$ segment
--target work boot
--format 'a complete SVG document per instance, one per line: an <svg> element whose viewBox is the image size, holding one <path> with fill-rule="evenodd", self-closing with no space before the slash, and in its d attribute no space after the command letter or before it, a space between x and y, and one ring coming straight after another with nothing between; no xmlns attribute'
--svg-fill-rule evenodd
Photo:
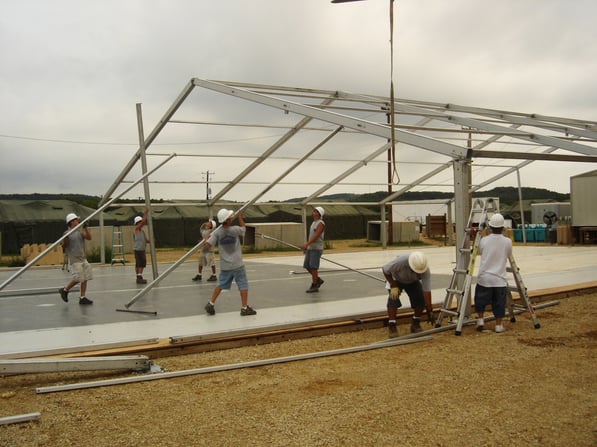
<svg viewBox="0 0 597 447"><path fill-rule="evenodd" d="M390 322L388 325L389 338L394 338L398 337L398 334L396 322Z"/></svg>
<svg viewBox="0 0 597 447"><path fill-rule="evenodd" d="M82 305L90 305L94 302L86 297L81 297L79 300L79 304Z"/></svg>
<svg viewBox="0 0 597 447"><path fill-rule="evenodd" d="M312 283L309 289L305 291L307 292L305 293L311 293L318 292L319 288L319 287L316 283Z"/></svg>
<svg viewBox="0 0 597 447"><path fill-rule="evenodd" d="M217 281L217 277L216 275L212 275L206 280L209 282Z"/></svg>
<svg viewBox="0 0 597 447"><path fill-rule="evenodd" d="M422 331L422 329L420 325L420 320L417 318L412 318L411 323L411 328L410 326L411 333L417 333Z"/></svg>
<svg viewBox="0 0 597 447"><path fill-rule="evenodd" d="M194 281L200 281L202 280L202 276L198 274L196 275L191 279Z"/></svg>
<svg viewBox="0 0 597 447"><path fill-rule="evenodd" d="M319 277L317 278L317 282L315 283L318 289L324 282L324 280Z"/></svg>
<svg viewBox="0 0 597 447"><path fill-rule="evenodd" d="M145 284L147 283L147 279L146 281L142 276L138 275L136 279L136 283L139 284Z"/></svg>

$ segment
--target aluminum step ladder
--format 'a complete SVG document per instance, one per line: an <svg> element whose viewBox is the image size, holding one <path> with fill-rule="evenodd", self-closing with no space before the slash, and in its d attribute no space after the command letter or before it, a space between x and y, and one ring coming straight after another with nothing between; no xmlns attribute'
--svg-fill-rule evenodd
<svg viewBox="0 0 597 447"><path fill-rule="evenodd" d="M532 319L535 330L540 328L540 324L535 313L534 307L531 302L528 295L527 289L524 283L518 267L512 254L509 257L509 262L510 266L507 268L507 272L511 273L514 280L515 287L508 284L507 307L509 311L510 322L515 322L516 320L515 316L516 310L528 311ZM520 303L516 303L513 299L511 291L518 292Z"/></svg>
<svg viewBox="0 0 597 447"><path fill-rule="evenodd" d="M116 225L112 227L112 242L111 265L113 265L116 263L121 263L125 265L124 243L123 239L122 230L120 225Z"/></svg>
<svg viewBox="0 0 597 447"><path fill-rule="evenodd" d="M457 262L449 286L446 290L445 298L436 321L435 327L440 327L444 318L448 316L450 324L455 324L455 335L461 335L464 320L469 318L471 313L471 287L478 247L481 237L476 236L485 229L489 217L498 211L492 198L481 199L477 198L473 202L467 224L465 228L465 235L462 245L457 252ZM456 300L456 306L452 305Z"/></svg>

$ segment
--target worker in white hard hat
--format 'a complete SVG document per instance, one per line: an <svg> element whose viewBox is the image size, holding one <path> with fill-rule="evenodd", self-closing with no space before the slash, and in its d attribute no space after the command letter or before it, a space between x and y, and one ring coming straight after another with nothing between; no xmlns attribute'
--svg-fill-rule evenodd
<svg viewBox="0 0 597 447"><path fill-rule="evenodd" d="M233 210L222 209L217 212L217 217L221 227L212 232L205 245L209 247L213 247L217 244L219 248L220 266L220 272L217 284L212 294L211 298L205 307L205 311L210 315L215 315L215 303L222 290L230 290L233 279L235 281L239 290L241 299L241 306L240 315L243 316L255 315L257 313L252 307L248 306L248 281L244 264L242 257L242 252L240 238L245 235L246 227L241 210L237 215L239 225L232 225Z"/></svg>
<svg viewBox="0 0 597 447"><path fill-rule="evenodd" d="M431 292L431 275L426 255L422 252L416 251L409 254L400 255L382 267L382 272L390 289L387 304L389 337L393 338L398 336L396 321L397 309L402 306L399 297L402 291L406 291L414 313L411 321L410 332L415 333L421 331L420 319L426 307L430 324L434 323Z"/></svg>
<svg viewBox="0 0 597 447"><path fill-rule="evenodd" d="M198 273L191 279L194 281L201 281L203 268L207 267L211 268L212 275L206 281L217 281L216 270L216 264L215 260L214 247L204 244L199 252L198 261ZM202 224L200 228L201 240L207 241L212 232L216 227L216 222L210 219Z"/></svg>
<svg viewBox="0 0 597 447"><path fill-rule="evenodd" d="M59 289L59 294L64 302L68 302L68 293L75 285L80 283L80 292L79 305L90 305L94 302L86 297L87 281L93 279L92 269L86 258L84 240L91 240L91 234L86 224L79 229L69 234L62 242L62 246L69 262L69 270L72 276L71 281L64 287ZM66 222L68 229L65 234L80 224L80 219L75 213L69 213L66 217Z"/></svg>
<svg viewBox="0 0 597 447"><path fill-rule="evenodd" d="M318 273L320 265L320 260L323 253L324 246L325 224L323 217L325 212L323 207L317 206L312 211L312 215L313 221L310 227L309 235L308 239L301 247L305 254L303 266L311 275L311 286L305 291L308 293L318 292L324 280L320 278Z"/></svg>
<svg viewBox="0 0 597 447"><path fill-rule="evenodd" d="M491 233L480 240L477 253L481 256L474 297L475 310L478 314L477 325L477 331L484 331L484 313L486 306L490 305L495 319L495 332L500 333L505 331L502 320L505 315L507 296L507 261L512 254L512 240L502 234L505 223L502 214L496 213L491 216L488 227Z"/></svg>
<svg viewBox="0 0 597 447"><path fill-rule="evenodd" d="M146 248L148 241L145 231L143 229L146 223L148 210L146 209L144 212L143 216L136 216L134 219L133 242L135 261L136 284L145 284L148 282L143 277L143 271L147 265Z"/></svg>

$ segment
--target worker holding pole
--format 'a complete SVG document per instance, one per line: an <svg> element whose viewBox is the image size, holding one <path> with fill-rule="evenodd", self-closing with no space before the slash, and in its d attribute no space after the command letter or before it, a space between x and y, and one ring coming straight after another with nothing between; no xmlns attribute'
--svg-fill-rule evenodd
<svg viewBox="0 0 597 447"><path fill-rule="evenodd" d="M306 290L306 293L311 293L318 292L320 287L325 281L319 277L318 272L324 247L324 241L325 223L323 220L324 210L321 206L313 208L312 213L313 221L310 228L308 241L301 247L305 254L303 266L311 275L312 282L310 288Z"/></svg>

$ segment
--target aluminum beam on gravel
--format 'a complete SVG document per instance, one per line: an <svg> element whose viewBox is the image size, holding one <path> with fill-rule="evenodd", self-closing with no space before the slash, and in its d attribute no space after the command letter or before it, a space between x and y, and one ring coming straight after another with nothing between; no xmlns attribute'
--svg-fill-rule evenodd
<svg viewBox="0 0 597 447"><path fill-rule="evenodd" d="M35 421L39 420L41 416L39 412L33 412L35 413L30 413L12 416L4 417L0 418L0 425L6 425L25 422Z"/></svg>
<svg viewBox="0 0 597 447"><path fill-rule="evenodd" d="M176 154L172 154L151 170L143 175L136 181L118 195L107 202L92 213L86 218L82 220L79 224L67 232L55 242L48 247L42 252L4 282L5 283L0 284L0 290L1 290L21 275L33 265L56 247L71 234L80 228L93 217L101 212L115 201L132 189L150 175L152 174L160 168L166 163L176 156Z"/></svg>
<svg viewBox="0 0 597 447"><path fill-rule="evenodd" d="M355 353L383 348L410 344L432 340L431 336L425 336L412 339L397 340L382 344L372 344L332 350L261 360L187 370L161 373L157 373L149 375L105 380L66 385L62 385L36 388L36 393L40 394L91 388L166 379L242 369L247 368L265 366L326 357Z"/></svg>
<svg viewBox="0 0 597 447"><path fill-rule="evenodd" d="M324 121L363 133L377 136L390 140L392 136L391 128L387 125L378 124L373 122L319 109L312 106L308 106L290 101L285 101L271 96L253 92L239 87L231 87L222 82L202 80L194 77L192 81L194 85L271 107ZM455 158L466 158L468 152L465 148L438 140L402 130L395 130L395 141Z"/></svg>
<svg viewBox="0 0 597 447"><path fill-rule="evenodd" d="M151 362L147 356L111 356L109 357L62 358L48 359L16 359L0 360L0 374L13 374L44 373L74 371L122 370L147 371L151 368Z"/></svg>

